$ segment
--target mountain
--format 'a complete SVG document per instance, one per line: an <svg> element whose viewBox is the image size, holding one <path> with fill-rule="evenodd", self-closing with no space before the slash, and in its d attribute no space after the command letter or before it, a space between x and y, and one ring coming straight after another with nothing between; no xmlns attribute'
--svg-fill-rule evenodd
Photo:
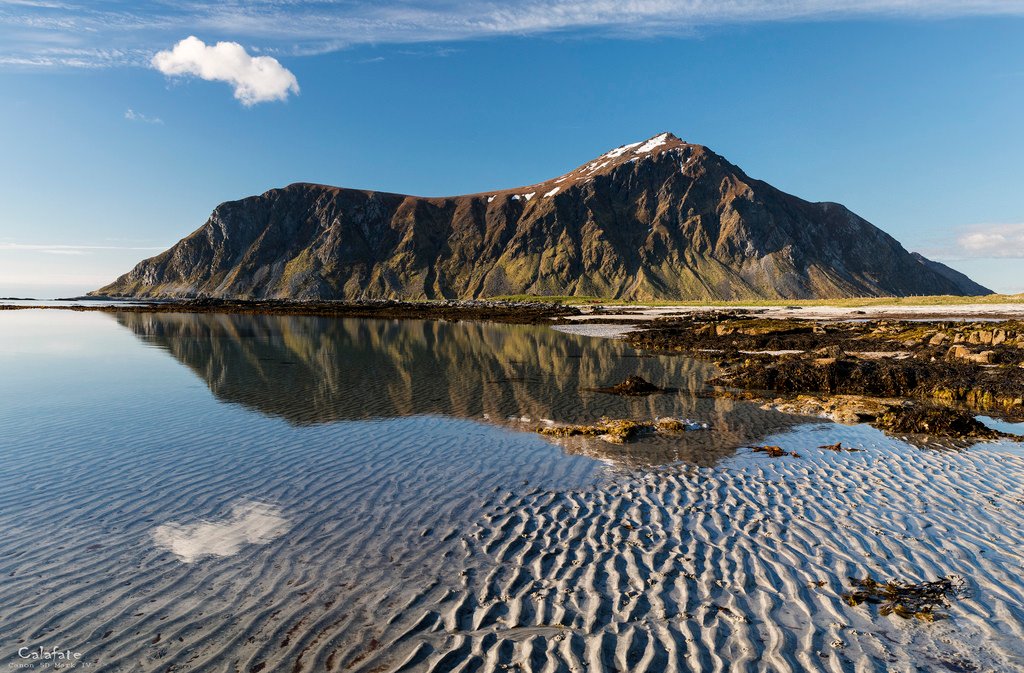
<svg viewBox="0 0 1024 673"><path fill-rule="evenodd" d="M707 148L664 133L645 141L618 147L560 177L527 187L454 197L420 197L301 183L218 206L204 225L165 252L144 261L93 295L140 297L193 297L329 299L392 298L471 298L517 294L595 296L639 300L664 299L783 299L863 296L990 293L967 278L919 256L911 255L894 239L837 203L809 203L755 179Z"/></svg>
<svg viewBox="0 0 1024 673"><path fill-rule="evenodd" d="M993 293L993 291L975 282L964 274L946 265L926 258L915 251L912 255L916 260L928 268L958 285L963 290L965 295L972 296L984 295Z"/></svg>

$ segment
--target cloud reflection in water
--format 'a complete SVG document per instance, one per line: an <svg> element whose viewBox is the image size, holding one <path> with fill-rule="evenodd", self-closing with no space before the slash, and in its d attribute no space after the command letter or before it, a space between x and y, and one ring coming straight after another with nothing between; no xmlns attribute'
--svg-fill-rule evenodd
<svg viewBox="0 0 1024 673"><path fill-rule="evenodd" d="M290 522L283 517L279 507L259 502L243 501L232 505L230 515L219 521L208 521L187 525L170 522L157 527L152 534L156 546L172 553L183 563L192 563L205 556L227 557L238 553L242 547L248 544L264 544L284 534L290 527Z"/></svg>

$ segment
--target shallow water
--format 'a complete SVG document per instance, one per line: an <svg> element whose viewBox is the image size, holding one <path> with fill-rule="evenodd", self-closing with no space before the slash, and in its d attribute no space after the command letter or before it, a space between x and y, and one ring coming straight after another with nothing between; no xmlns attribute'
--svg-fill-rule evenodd
<svg viewBox="0 0 1024 673"><path fill-rule="evenodd" d="M19 647L70 650L96 670L508 670L863 670L972 666L1021 670L1024 464L1013 441L950 452L917 449L862 426L851 428L759 410L754 404L698 397L712 366L682 357L647 357L614 340L591 339L536 326L258 316L13 311L0 314L0 662L20 664ZM933 624L899 623L841 601L847 575L875 574L918 582L953 572L966 576L974 594L950 607L951 619ZM581 422L603 417L677 417L706 421L712 429L618 446L598 440L554 445L533 432L543 421ZM678 391L644 398L620 398L586 390L619 382L632 373ZM773 460L742 447L775 443L802 455ZM835 453L816 448L838 440L862 451Z"/></svg>

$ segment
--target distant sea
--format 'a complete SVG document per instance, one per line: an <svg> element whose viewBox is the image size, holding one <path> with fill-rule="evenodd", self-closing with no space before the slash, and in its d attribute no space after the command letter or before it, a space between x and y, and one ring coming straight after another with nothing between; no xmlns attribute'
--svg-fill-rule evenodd
<svg viewBox="0 0 1024 673"><path fill-rule="evenodd" d="M94 286L60 284L56 285L40 284L0 284L0 298L16 298L51 299L81 296L101 285L101 283Z"/></svg>

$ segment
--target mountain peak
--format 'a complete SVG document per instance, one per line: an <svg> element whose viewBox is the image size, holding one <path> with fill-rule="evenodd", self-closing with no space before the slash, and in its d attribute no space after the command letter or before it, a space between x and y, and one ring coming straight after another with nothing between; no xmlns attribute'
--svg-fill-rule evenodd
<svg viewBox="0 0 1024 673"><path fill-rule="evenodd" d="M610 150L562 176L529 186L451 197L422 197L303 184L218 206L205 225L167 251L144 262L97 293L114 296L178 297L193 296L314 299L480 297L516 294L603 296L630 299L757 299L976 293L986 290L948 268L910 255L896 240L840 205L808 202L754 179L707 148L665 132Z"/></svg>
<svg viewBox="0 0 1024 673"><path fill-rule="evenodd" d="M619 147L605 154L610 156L614 153L623 153L630 150L635 154L649 153L659 148L668 149L680 145L685 145L686 143L676 135L670 132L662 132L642 141L627 144Z"/></svg>
<svg viewBox="0 0 1024 673"><path fill-rule="evenodd" d="M662 132L645 140L626 144L613 149L598 157L598 161L605 159L610 160L620 159L627 161L641 158L669 150L687 146L689 144L670 132Z"/></svg>
<svg viewBox="0 0 1024 673"><path fill-rule="evenodd" d="M663 132L644 140L625 144L608 151L592 160L559 177L529 186L525 189L543 190L546 195L551 195L572 185L590 182L593 178L610 173L623 164L636 163L656 157L666 152L688 148L704 148L686 142L670 132ZM693 152L679 157L684 161L692 158ZM519 190L502 190L505 191L521 191Z"/></svg>

